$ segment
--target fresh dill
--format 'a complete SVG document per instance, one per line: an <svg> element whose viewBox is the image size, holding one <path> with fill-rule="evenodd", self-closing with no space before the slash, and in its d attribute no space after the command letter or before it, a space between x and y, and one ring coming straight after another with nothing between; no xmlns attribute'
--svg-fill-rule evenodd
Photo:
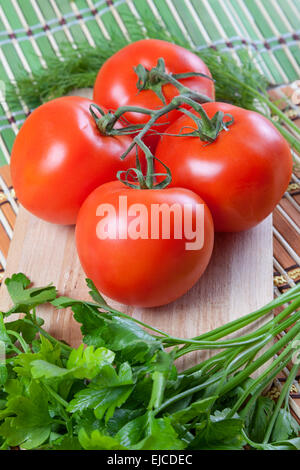
<svg viewBox="0 0 300 470"><path fill-rule="evenodd" d="M257 69L254 60L247 48L239 51L240 64L237 63L230 52L224 52L208 47L199 51L191 46L188 42L177 38L174 32L165 29L148 17L143 17L139 22L132 17L127 19L126 24L131 42L147 37L170 41L180 45L192 51L201 57L209 68L215 81L216 95L216 100L230 103L251 110L260 112L268 117L273 116L278 116L279 120L276 125L295 150L300 151L300 129L273 103L268 99L267 90L271 83ZM76 49L67 44L60 48L61 57L45 57L48 65L46 69L41 68L33 72L31 76L21 70L14 83L8 84L7 101L12 110L17 110L21 108L20 99L25 102L29 109L33 109L45 102L64 95L75 89L89 87L93 87L96 76L103 63L113 54L125 46L128 42L120 31L114 30L110 32L111 39L98 41L93 48L87 43L78 44ZM288 127L283 128L282 124Z"/></svg>

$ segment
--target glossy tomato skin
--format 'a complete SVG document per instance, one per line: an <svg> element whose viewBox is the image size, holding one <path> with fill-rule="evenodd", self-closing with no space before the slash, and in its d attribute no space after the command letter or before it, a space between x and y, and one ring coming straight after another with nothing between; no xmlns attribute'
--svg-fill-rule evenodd
<svg viewBox="0 0 300 470"><path fill-rule="evenodd" d="M111 57L104 63L99 72L94 87L94 101L108 108L114 110L121 106L138 106L151 109L160 109L163 104L160 98L151 90L143 90L139 92L136 85L138 78L134 70L137 65L141 64L148 69L155 67L159 58L164 58L167 72L172 73L201 72L211 77L209 69L199 57L191 52L177 45L165 41L152 39L144 39L126 46ZM179 81L195 91L206 95L214 100L214 82L204 77L193 77ZM172 111L158 120L157 123L167 123L157 128L161 132L172 122L180 116L180 112ZM178 94L177 89L171 84L165 84L162 89L167 104ZM125 113L126 118L132 123L139 124L147 122L149 117L145 115L136 113ZM147 142L150 146L153 142L157 143L157 138L152 136Z"/></svg>
<svg viewBox="0 0 300 470"><path fill-rule="evenodd" d="M193 208L193 221L195 225L195 210L196 204L203 204L202 199L191 191L180 188L157 190L143 190L131 189L116 181L103 185L95 190L87 199L80 210L76 226L76 241L78 253L82 266L87 276L93 280L100 292L117 301L129 305L145 307L151 307L163 305L173 301L182 295L195 284L204 271L210 259L213 247L214 232L212 218L206 204L204 211L204 244L201 249L193 250L186 250L186 238L174 239L174 218L171 218L170 232L171 238L162 240L161 231L158 239L148 238L139 238L133 239L131 235L123 239L110 238L104 239L96 235L98 224L103 219L96 215L99 204L110 204L116 210L116 216L112 214L108 216L106 232L112 233L115 226L126 227L130 234L130 224L136 217L122 213L119 209L120 196L126 196L127 205L128 209L133 204L143 204L147 211L144 220L148 222L150 231L151 205L164 203L170 206L174 204L191 204Z"/></svg>
<svg viewBox="0 0 300 470"><path fill-rule="evenodd" d="M272 212L284 193L290 181L292 170L292 159L289 145L269 120L256 112L251 112L229 104L213 102L215 103L205 103L203 107L210 118L219 110L229 113L234 117L234 122L227 132L223 130L215 141L209 144L203 142L197 137L173 137L165 135L160 141L156 150L156 157L163 161L170 169L172 174L172 181L171 186L178 186L187 188L195 192L204 199L211 211L216 231L225 232L236 232L248 229L259 223ZM172 134L177 134L186 126L196 127L192 119L184 116L180 118L168 128L166 132Z"/></svg>
<svg viewBox="0 0 300 470"><path fill-rule="evenodd" d="M120 170L135 166L135 155L133 151L122 163L120 156L128 147L132 140L130 136L110 137L101 135L89 111L91 100L79 97L63 97L44 104L35 110L26 120L17 136L12 150L11 163L11 172L13 184L18 198L24 207L37 216L49 222L61 224L74 224L80 207L88 195L99 185L116 179L116 173Z"/></svg>

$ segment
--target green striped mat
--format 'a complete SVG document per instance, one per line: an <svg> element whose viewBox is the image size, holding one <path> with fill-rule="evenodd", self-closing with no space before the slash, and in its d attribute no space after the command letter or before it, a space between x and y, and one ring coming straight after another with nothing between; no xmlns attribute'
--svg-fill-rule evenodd
<svg viewBox="0 0 300 470"><path fill-rule="evenodd" d="M108 39L117 28L124 35L124 42L131 39L128 29L128 22L132 22L132 18L153 17L153 21L171 30L180 38L185 38L192 45L200 50L209 45L214 45L223 50L230 50L238 61L241 49L247 47L257 52L256 65L260 71L266 75L271 83L287 83L300 78L300 0L98 0L0 0L0 166L9 162L10 152L15 136L29 111L24 104L20 103L20 109L12 111L5 100L4 81L13 81L20 72L25 70L28 74L42 67L46 68L49 58L60 55L61 48L67 43L71 43L75 49L77 44L88 42L91 46L103 38Z"/></svg>

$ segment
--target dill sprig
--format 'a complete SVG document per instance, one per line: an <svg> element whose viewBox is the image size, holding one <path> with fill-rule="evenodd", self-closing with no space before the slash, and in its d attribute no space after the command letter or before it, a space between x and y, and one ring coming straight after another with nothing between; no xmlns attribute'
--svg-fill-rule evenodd
<svg viewBox="0 0 300 470"><path fill-rule="evenodd" d="M98 72L103 63L113 54L125 46L128 42L119 31L111 31L112 40L102 40L93 47L86 43L78 45L76 50L67 42L61 48L61 57L47 57L46 61L48 65L47 69L41 68L33 72L32 77L22 70L16 78L16 82L11 84L8 89L7 98L9 105L13 108L20 107L20 97L31 110L46 101L64 95L77 88L92 87ZM216 99L220 101L227 101L244 107L248 109L254 109L252 94L242 86L232 86L232 78L233 74L240 82L245 82L265 92L269 83L256 69L252 59L246 49L242 53L242 67L237 64L230 53L222 52L209 48L198 51L192 48L188 43L173 36L171 32L158 25L153 25L144 20L144 30L135 28L137 23L131 20L128 27L130 32L131 41L135 41L147 37L171 41L193 51L203 59L209 68L216 82Z"/></svg>
<svg viewBox="0 0 300 470"><path fill-rule="evenodd" d="M119 30L110 31L111 40L97 41L94 48L87 43L78 44L76 50L69 44L65 44L61 49L61 57L46 57L47 69L41 68L33 72L31 77L22 70L16 78L15 83L7 84L7 102L12 110L21 109L21 99L31 110L45 102L64 95L75 89L89 87L93 87L98 71L104 62L113 54L122 48L128 43L147 37L165 40L178 44L192 51L201 57L209 68L215 81L216 93L216 100L230 103L251 110L257 111L269 117L278 115L279 121L275 124L295 150L300 152L300 130L276 105L269 100L267 90L270 85L266 77L261 74L255 66L254 57L250 55L247 47L239 51L240 64L237 63L230 52L222 52L210 47L199 50L193 47L186 41L178 38L174 32L165 29L148 16L143 16L140 21L131 16L125 19L130 41L125 38Z"/></svg>

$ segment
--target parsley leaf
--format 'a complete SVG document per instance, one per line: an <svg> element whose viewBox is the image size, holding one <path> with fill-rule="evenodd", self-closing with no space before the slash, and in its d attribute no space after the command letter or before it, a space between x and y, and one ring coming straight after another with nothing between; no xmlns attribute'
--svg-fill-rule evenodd
<svg viewBox="0 0 300 470"><path fill-rule="evenodd" d="M72 307L75 319L82 324L81 330L83 335L83 341L88 345L92 345L96 347L100 347L104 345L109 349L117 353L116 357L119 362L123 362L127 361L131 364L142 363L151 359L156 351L162 349L161 342L145 331L131 319L104 312L99 313L98 308L86 302L82 302L66 298L61 296L51 303L58 308Z"/></svg>
<svg viewBox="0 0 300 470"><path fill-rule="evenodd" d="M252 413L252 418L248 426L248 431L250 439L255 442L259 443L263 441L267 427L273 411L275 405L273 400L267 397L262 396L257 399L255 407Z"/></svg>
<svg viewBox="0 0 300 470"><path fill-rule="evenodd" d="M48 398L41 386L35 382L31 382L26 396L18 395L10 397L7 404L7 408L0 412L0 420L2 415L9 416L5 418L4 422L0 427L0 434L7 442L11 446L20 446L25 449L30 449L38 447L49 438L51 427L51 418L48 411Z"/></svg>
<svg viewBox="0 0 300 470"><path fill-rule="evenodd" d="M217 411L206 420L202 421L198 426L197 434L195 438L191 443L188 449L202 449L200 450L209 449L242 449L245 443L242 436L243 420L238 417L228 418L226 417L229 409L226 409L221 412Z"/></svg>
<svg viewBox="0 0 300 470"><path fill-rule="evenodd" d="M7 312L3 316L7 316L13 313L29 313L32 309L41 304L53 301L56 297L57 293L56 288L51 285L45 287L29 288L30 281L23 273L13 274L11 278L6 278L5 283L11 298L15 305Z"/></svg>
<svg viewBox="0 0 300 470"><path fill-rule="evenodd" d="M78 392L70 403L68 409L68 411L72 413L84 410L88 408L93 408L95 415L98 419L102 419L105 416L106 423L113 415L116 407L120 407L127 399L131 393L134 387L131 368L128 363L124 363L120 366L118 374L112 365L107 365L102 368L99 375L89 384L87 388Z"/></svg>
<svg viewBox="0 0 300 470"><path fill-rule="evenodd" d="M201 414L205 414L210 411L210 407L215 401L218 396L214 396L206 398L201 400L193 402L190 406L176 412L171 415L171 422L174 423L186 424L195 418L200 416Z"/></svg>
<svg viewBox="0 0 300 470"><path fill-rule="evenodd" d="M126 424L116 435L117 439L125 446L134 450L180 450L185 448L186 444L178 438L178 436L171 424L169 418L155 418L153 412L150 411Z"/></svg>
<svg viewBox="0 0 300 470"><path fill-rule="evenodd" d="M45 379L56 379L58 380L67 378L84 379L92 379L98 375L102 367L107 364L112 363L114 359L114 353L105 348L99 348L95 350L92 346L88 347L85 350L83 344L77 349L73 349L71 352L65 368L42 360L35 360L30 363L32 377L38 379L44 378Z"/></svg>
<svg viewBox="0 0 300 470"><path fill-rule="evenodd" d="M120 442L115 438L108 435L103 434L98 430L93 430L89 436L85 430L85 429L81 428L78 435L79 441L82 446L85 450L126 450L126 447L120 444Z"/></svg>
<svg viewBox="0 0 300 470"><path fill-rule="evenodd" d="M107 306L107 302L104 299L96 287L92 280L87 278L86 281L87 285L90 289L89 294L96 303L100 305L104 305Z"/></svg>
<svg viewBox="0 0 300 470"><path fill-rule="evenodd" d="M297 437L299 433L299 425L293 417L290 412L285 409L280 409L275 424L272 434L271 438L271 442L274 441L283 441L288 439L292 437Z"/></svg>

